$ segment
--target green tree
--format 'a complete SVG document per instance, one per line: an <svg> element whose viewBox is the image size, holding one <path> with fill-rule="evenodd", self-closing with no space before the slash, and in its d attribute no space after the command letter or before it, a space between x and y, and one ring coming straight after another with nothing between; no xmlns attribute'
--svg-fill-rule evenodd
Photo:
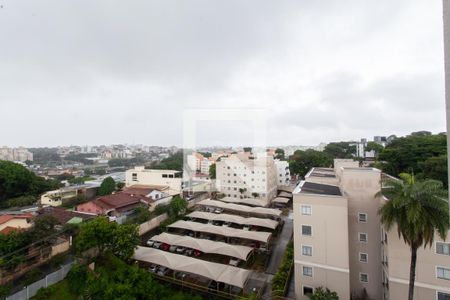
<svg viewBox="0 0 450 300"><path fill-rule="evenodd" d="M275 151L275 158L281 160L285 160L285 151L283 149L277 148Z"/></svg>
<svg viewBox="0 0 450 300"><path fill-rule="evenodd" d="M106 217L99 217L81 225L79 233L76 239L76 250L78 254L82 254L85 251L92 249L92 248L97 249L99 255L103 256L109 251L123 259L127 259L131 257L135 249L139 243L139 237L137 231L137 226L133 224L125 225L120 225L115 222L110 222Z"/></svg>
<svg viewBox="0 0 450 300"><path fill-rule="evenodd" d="M154 165L152 165L152 168L157 169L164 169L182 171L183 169L183 161L184 163L183 151L179 151L174 154L164 159L160 162Z"/></svg>
<svg viewBox="0 0 450 300"><path fill-rule="evenodd" d="M116 189L120 191L125 187L125 183L123 182L117 182L116 187L118 188Z"/></svg>
<svg viewBox="0 0 450 300"><path fill-rule="evenodd" d="M349 142L336 142L334 143L330 143L326 145L324 150L323 152L327 154L332 158L353 158L356 153L356 146Z"/></svg>
<svg viewBox="0 0 450 300"><path fill-rule="evenodd" d="M109 176L102 181L102 182L99 189L99 192L98 192L100 196L107 195L108 195L115 191L116 189L116 184L113 178Z"/></svg>
<svg viewBox="0 0 450 300"><path fill-rule="evenodd" d="M211 166L210 164L209 171L209 175L211 179L216 179L216 164L212 164Z"/></svg>
<svg viewBox="0 0 450 300"><path fill-rule="evenodd" d="M435 180L430 180L416 181L414 177L409 174L403 173L399 175L402 180L396 180L390 179L385 182L379 195L383 195L388 199L385 203L379 210L381 221L387 231L391 230L394 226L397 228L398 234L410 248L411 256L409 282L409 292L408 299L413 300L417 255L417 251L421 246L425 247L432 246L435 233L445 240L449 226L449 211L447 197L447 193L443 188L443 184Z"/></svg>
<svg viewBox="0 0 450 300"><path fill-rule="evenodd" d="M295 151L293 155L290 158L289 164L291 173L304 177L307 173L312 167L330 167L332 164L332 158L327 153L314 150L310 149L305 151L299 150Z"/></svg>
<svg viewBox="0 0 450 300"><path fill-rule="evenodd" d="M185 212L187 207L187 201L178 196L174 196L172 200L170 201L168 211L168 215L171 217L177 217Z"/></svg>
<svg viewBox="0 0 450 300"><path fill-rule="evenodd" d="M431 172L437 160L443 161L447 154L447 145L446 136L440 135L409 135L411 136L402 137L395 139L379 154L378 159L379 163L377 167L381 167L383 171L393 176L397 176L401 173L414 173L419 177L428 178L442 181L446 187L447 183L447 169L437 172ZM434 157L440 157L436 159L430 159ZM422 176L418 173L426 173ZM430 161L426 162L429 158Z"/></svg>
<svg viewBox="0 0 450 300"><path fill-rule="evenodd" d="M327 288L325 289L322 287L318 287L317 289L316 287L313 294L308 294L308 298L312 300L338 300L339 298L336 292L332 291Z"/></svg>
<svg viewBox="0 0 450 300"><path fill-rule="evenodd" d="M371 151L373 150L377 156L380 152L382 152L384 148L385 147L375 142L372 141L368 142L365 148L365 151Z"/></svg>

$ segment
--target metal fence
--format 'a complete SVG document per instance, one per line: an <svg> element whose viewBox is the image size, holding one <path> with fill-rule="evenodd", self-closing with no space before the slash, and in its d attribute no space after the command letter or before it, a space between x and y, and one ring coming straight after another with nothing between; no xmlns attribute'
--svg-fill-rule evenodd
<svg viewBox="0 0 450 300"><path fill-rule="evenodd" d="M59 270L58 270L48 275L44 278L29 285L25 287L20 291L14 294L7 297L6 300L27 300L36 295L37 291L41 288L46 288L64 279L71 268L73 261L61 267Z"/></svg>

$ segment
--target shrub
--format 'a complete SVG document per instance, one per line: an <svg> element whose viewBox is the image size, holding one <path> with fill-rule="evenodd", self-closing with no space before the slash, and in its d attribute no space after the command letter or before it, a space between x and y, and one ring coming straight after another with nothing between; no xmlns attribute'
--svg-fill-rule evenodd
<svg viewBox="0 0 450 300"><path fill-rule="evenodd" d="M293 242L291 241L288 245L282 261L280 266L272 281L272 291L273 295L283 296L283 293L290 274L290 270L293 263L294 250L293 249Z"/></svg>

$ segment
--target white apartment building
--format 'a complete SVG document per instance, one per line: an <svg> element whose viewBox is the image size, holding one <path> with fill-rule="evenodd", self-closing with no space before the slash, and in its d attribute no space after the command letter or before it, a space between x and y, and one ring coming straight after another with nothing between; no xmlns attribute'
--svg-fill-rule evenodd
<svg viewBox="0 0 450 300"><path fill-rule="evenodd" d="M33 153L32 153L25 148L24 147L14 148L5 147L0 148L0 160L15 161L20 162L24 162L28 160L33 162Z"/></svg>
<svg viewBox="0 0 450 300"><path fill-rule="evenodd" d="M277 171L277 186L286 186L290 184L291 176L290 177L289 162L276 159L275 159L275 163Z"/></svg>
<svg viewBox="0 0 450 300"><path fill-rule="evenodd" d="M358 163L351 160L335 160L334 169L324 168L313 168L294 191L294 235L296 299L309 299L305 296L319 286L327 287L337 292L341 299L362 299L366 296L370 299L406 299L408 292L410 252L409 247L398 236L395 228L387 233L383 230L378 214L378 209L387 199L376 195L381 189L382 173L379 169L359 167ZM421 249L418 254L415 295L415 299L427 299L448 300L450 296L450 243L437 239L432 248Z"/></svg>
<svg viewBox="0 0 450 300"><path fill-rule="evenodd" d="M183 180L181 171L169 170L147 169L142 166L138 166L133 169L127 170L125 174L125 181L126 187L137 185L167 187L174 193L180 194L182 190L182 184Z"/></svg>
<svg viewBox="0 0 450 300"><path fill-rule="evenodd" d="M195 173L208 174L209 174L209 170L210 166L215 162L211 159L211 160L205 157L201 154L196 152L193 153L186 156L187 164L190 170L191 171Z"/></svg>
<svg viewBox="0 0 450 300"><path fill-rule="evenodd" d="M247 158L243 156L232 155L226 158L222 157L216 164L216 184L218 191L229 197L244 199L247 198L253 198L265 200L268 202L272 199L276 197L277 189L277 169L273 157L269 157Z"/></svg>

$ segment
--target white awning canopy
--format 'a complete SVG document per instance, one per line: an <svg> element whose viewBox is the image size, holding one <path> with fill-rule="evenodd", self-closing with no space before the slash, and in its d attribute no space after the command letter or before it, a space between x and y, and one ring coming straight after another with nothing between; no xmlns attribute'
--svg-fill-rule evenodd
<svg viewBox="0 0 450 300"><path fill-rule="evenodd" d="M266 207L269 203L269 201L268 200L260 199L244 198L246 199L235 198L229 197L225 197L217 200L224 202L231 203L245 204L243 205L245 205L261 207Z"/></svg>
<svg viewBox="0 0 450 300"><path fill-rule="evenodd" d="M281 211L277 209L258 207L251 207L249 206L230 203L225 203L220 201L207 199L201 201L197 203L197 205L214 207L245 213L263 215L268 216L266 215L279 217L280 216L282 212Z"/></svg>
<svg viewBox="0 0 450 300"><path fill-rule="evenodd" d="M281 197L290 198L294 197L292 195L292 193L290 193L282 191L278 196Z"/></svg>
<svg viewBox="0 0 450 300"><path fill-rule="evenodd" d="M170 228L174 228L190 230L195 232L199 232L211 234L220 235L226 237L232 237L250 240L268 243L272 233L267 232L263 232L249 231L227 227L217 226L209 224L204 224L196 222L186 221L180 220L168 226Z"/></svg>
<svg viewBox="0 0 450 300"><path fill-rule="evenodd" d="M219 254L237 258L246 261L253 250L253 248L245 246L233 245L221 242L195 238L187 236L183 236L172 234L166 233L162 233L162 234L151 237L152 240L172 245L180 246L198 250L202 252L207 253Z"/></svg>
<svg viewBox="0 0 450 300"><path fill-rule="evenodd" d="M272 202L277 203L287 204L290 200L289 198L279 197L277 197L273 199Z"/></svg>
<svg viewBox="0 0 450 300"><path fill-rule="evenodd" d="M138 246L133 256L133 259L144 262L151 263L166 267L172 270L176 271L189 273L201 276L220 282L241 288L244 288L251 271L227 265L210 262L168 252L153 248L144 247Z"/></svg>
<svg viewBox="0 0 450 300"><path fill-rule="evenodd" d="M224 214L219 214L197 211L195 211L187 215L187 217L200 219L207 220L218 221L229 222L241 225L251 225L263 227L268 228L273 230L278 226L278 222L271 219L266 219L250 217L248 218L236 215Z"/></svg>

